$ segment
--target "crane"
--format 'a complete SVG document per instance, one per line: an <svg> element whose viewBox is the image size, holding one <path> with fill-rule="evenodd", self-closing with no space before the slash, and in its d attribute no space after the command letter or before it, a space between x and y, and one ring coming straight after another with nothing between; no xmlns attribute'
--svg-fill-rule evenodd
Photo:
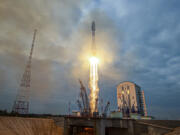
<svg viewBox="0 0 180 135"><path fill-rule="evenodd" d="M102 114L103 117L106 117L108 109L109 109L110 104L109 100L106 105Z"/></svg>
<svg viewBox="0 0 180 135"><path fill-rule="evenodd" d="M82 108L81 111L87 115L90 113L90 109L88 96L86 90L86 89L81 80L79 78L80 87L81 85L80 90L81 90L80 93L81 100L82 100L83 107L84 108L80 107L81 104L79 100L78 103L79 108Z"/></svg>
<svg viewBox="0 0 180 135"><path fill-rule="evenodd" d="M77 100L78 108L79 106L80 113L82 113L82 106L80 100Z"/></svg>

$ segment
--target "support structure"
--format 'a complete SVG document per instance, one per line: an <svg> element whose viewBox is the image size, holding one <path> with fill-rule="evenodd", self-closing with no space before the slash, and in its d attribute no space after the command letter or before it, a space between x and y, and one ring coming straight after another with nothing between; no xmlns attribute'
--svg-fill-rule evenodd
<svg viewBox="0 0 180 135"><path fill-rule="evenodd" d="M28 61L21 81L20 87L17 94L16 99L14 102L13 109L12 107L12 112L20 114L28 114L29 112L29 94L30 90L31 74L31 65L32 57L34 46L36 34L37 30L34 30L34 33L32 43L31 49Z"/></svg>

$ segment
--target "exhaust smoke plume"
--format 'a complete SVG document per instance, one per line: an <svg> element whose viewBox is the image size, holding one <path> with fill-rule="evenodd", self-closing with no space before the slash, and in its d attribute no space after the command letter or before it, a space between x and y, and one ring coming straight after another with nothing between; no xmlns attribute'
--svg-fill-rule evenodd
<svg viewBox="0 0 180 135"><path fill-rule="evenodd" d="M98 82L98 69L99 59L97 57L93 56L89 59L90 63L90 76L89 74L90 78L89 82L90 90L90 103L91 113L96 112L98 112L97 105L99 91Z"/></svg>

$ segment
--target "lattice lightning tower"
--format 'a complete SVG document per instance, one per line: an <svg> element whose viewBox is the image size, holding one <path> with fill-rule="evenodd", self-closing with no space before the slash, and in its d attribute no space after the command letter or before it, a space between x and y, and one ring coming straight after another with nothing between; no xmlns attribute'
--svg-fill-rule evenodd
<svg viewBox="0 0 180 135"><path fill-rule="evenodd" d="M31 74L31 65L32 57L34 46L36 34L37 30L34 30L34 33L32 43L31 49L29 57L25 70L24 74L23 74L20 86L20 89L18 91L18 95L17 93L16 100L15 99L14 104L12 110L14 113L23 114L28 114L29 112L29 94L30 90Z"/></svg>

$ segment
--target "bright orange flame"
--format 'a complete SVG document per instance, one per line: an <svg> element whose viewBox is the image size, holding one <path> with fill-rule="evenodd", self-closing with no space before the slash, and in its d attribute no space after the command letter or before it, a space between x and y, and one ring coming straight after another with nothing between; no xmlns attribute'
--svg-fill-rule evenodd
<svg viewBox="0 0 180 135"><path fill-rule="evenodd" d="M97 103L99 91L98 84L98 69L99 59L97 57L93 56L89 59L90 63L90 78L89 82L90 90L90 103L91 113L99 111L97 109Z"/></svg>

